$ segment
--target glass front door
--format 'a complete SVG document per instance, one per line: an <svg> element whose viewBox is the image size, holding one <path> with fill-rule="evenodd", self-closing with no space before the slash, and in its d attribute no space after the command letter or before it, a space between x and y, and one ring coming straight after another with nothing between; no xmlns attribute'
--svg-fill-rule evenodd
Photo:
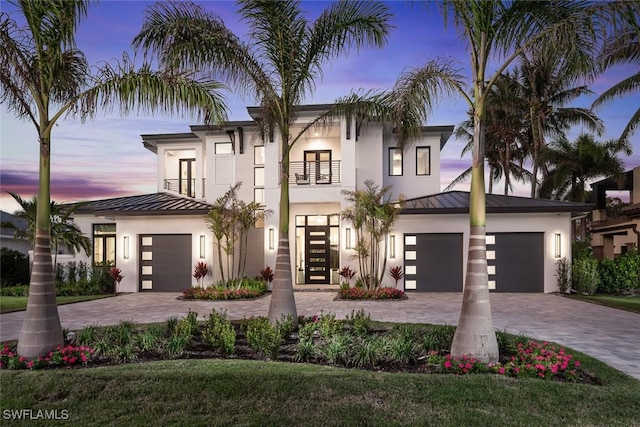
<svg viewBox="0 0 640 427"><path fill-rule="evenodd" d="M326 226L307 226L305 229L305 237L306 245L305 250L306 254L305 283L310 284L325 284L330 282L330 227Z"/></svg>
<svg viewBox="0 0 640 427"><path fill-rule="evenodd" d="M195 159L180 159L179 168L179 173L180 177L179 182L179 193L186 196L191 197L195 197Z"/></svg>

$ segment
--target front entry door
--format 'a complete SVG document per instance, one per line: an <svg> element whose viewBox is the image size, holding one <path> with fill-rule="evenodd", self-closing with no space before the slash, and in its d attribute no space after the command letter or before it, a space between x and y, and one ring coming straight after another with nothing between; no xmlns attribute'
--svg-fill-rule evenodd
<svg viewBox="0 0 640 427"><path fill-rule="evenodd" d="M330 284L330 226L307 226L305 229L305 255L306 259L305 280L306 284Z"/></svg>

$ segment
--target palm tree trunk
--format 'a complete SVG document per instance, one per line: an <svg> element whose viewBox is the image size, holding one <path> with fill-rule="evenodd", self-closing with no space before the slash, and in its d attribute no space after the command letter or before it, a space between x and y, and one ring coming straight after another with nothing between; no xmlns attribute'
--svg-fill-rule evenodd
<svg viewBox="0 0 640 427"><path fill-rule="evenodd" d="M31 274L27 307L19 337L17 350L20 355L30 359L45 355L59 346L63 345L63 334L56 303L56 296L51 255L50 196L50 132L46 126L40 140L39 195L37 209L33 267Z"/></svg>
<svg viewBox="0 0 640 427"><path fill-rule="evenodd" d="M279 236L272 292L268 314L271 323L274 324L283 317L290 315L296 328L297 326L297 313L293 287L290 257L289 226L289 162L288 129L283 129L281 132L281 140L283 151L283 155L281 169L280 187L279 232Z"/></svg>
<svg viewBox="0 0 640 427"><path fill-rule="evenodd" d="M484 172L484 107L479 105L474 116L474 145L470 200L470 229L467 267L461 312L451 348L451 355L455 357L470 355L484 362L497 362L499 355L498 346L493 324L489 293L486 254L486 216ZM476 99L480 96L477 90Z"/></svg>

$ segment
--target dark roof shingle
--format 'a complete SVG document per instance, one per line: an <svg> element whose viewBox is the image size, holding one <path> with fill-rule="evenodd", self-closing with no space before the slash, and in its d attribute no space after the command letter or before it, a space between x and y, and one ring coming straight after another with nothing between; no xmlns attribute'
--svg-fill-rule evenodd
<svg viewBox="0 0 640 427"><path fill-rule="evenodd" d="M533 199L525 197L486 194L486 213L517 213L540 212L588 212L594 208L589 204L545 199ZM432 214L465 213L469 212L470 193L462 191L450 191L423 197L406 200L402 202L402 214Z"/></svg>
<svg viewBox="0 0 640 427"><path fill-rule="evenodd" d="M77 210L79 214L84 213L130 215L200 215L208 213L212 207L210 204L200 201L168 193L154 193L150 194L107 199L91 201Z"/></svg>

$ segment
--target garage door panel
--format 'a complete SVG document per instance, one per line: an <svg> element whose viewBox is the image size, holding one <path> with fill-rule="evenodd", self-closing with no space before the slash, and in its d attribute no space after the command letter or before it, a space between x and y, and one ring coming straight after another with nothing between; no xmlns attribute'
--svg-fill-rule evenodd
<svg viewBox="0 0 640 427"><path fill-rule="evenodd" d="M461 233L430 233L428 234L405 234L405 242L414 240L408 237L416 236L415 245L405 245L405 272L411 272L415 271L415 275L408 274L405 280L415 286L416 291L429 292L462 292L463 278L462 269L463 257L463 237Z"/></svg>
<svg viewBox="0 0 640 427"><path fill-rule="evenodd" d="M487 245L487 250L495 251L495 258L488 261L489 273L495 273L489 275L489 280L495 281L495 292L544 292L544 233L495 233L495 245Z"/></svg>
<svg viewBox="0 0 640 427"><path fill-rule="evenodd" d="M144 291L167 292L181 292L190 285L191 281L192 239L191 234L180 234L178 235L150 235L140 236L140 290Z"/></svg>

